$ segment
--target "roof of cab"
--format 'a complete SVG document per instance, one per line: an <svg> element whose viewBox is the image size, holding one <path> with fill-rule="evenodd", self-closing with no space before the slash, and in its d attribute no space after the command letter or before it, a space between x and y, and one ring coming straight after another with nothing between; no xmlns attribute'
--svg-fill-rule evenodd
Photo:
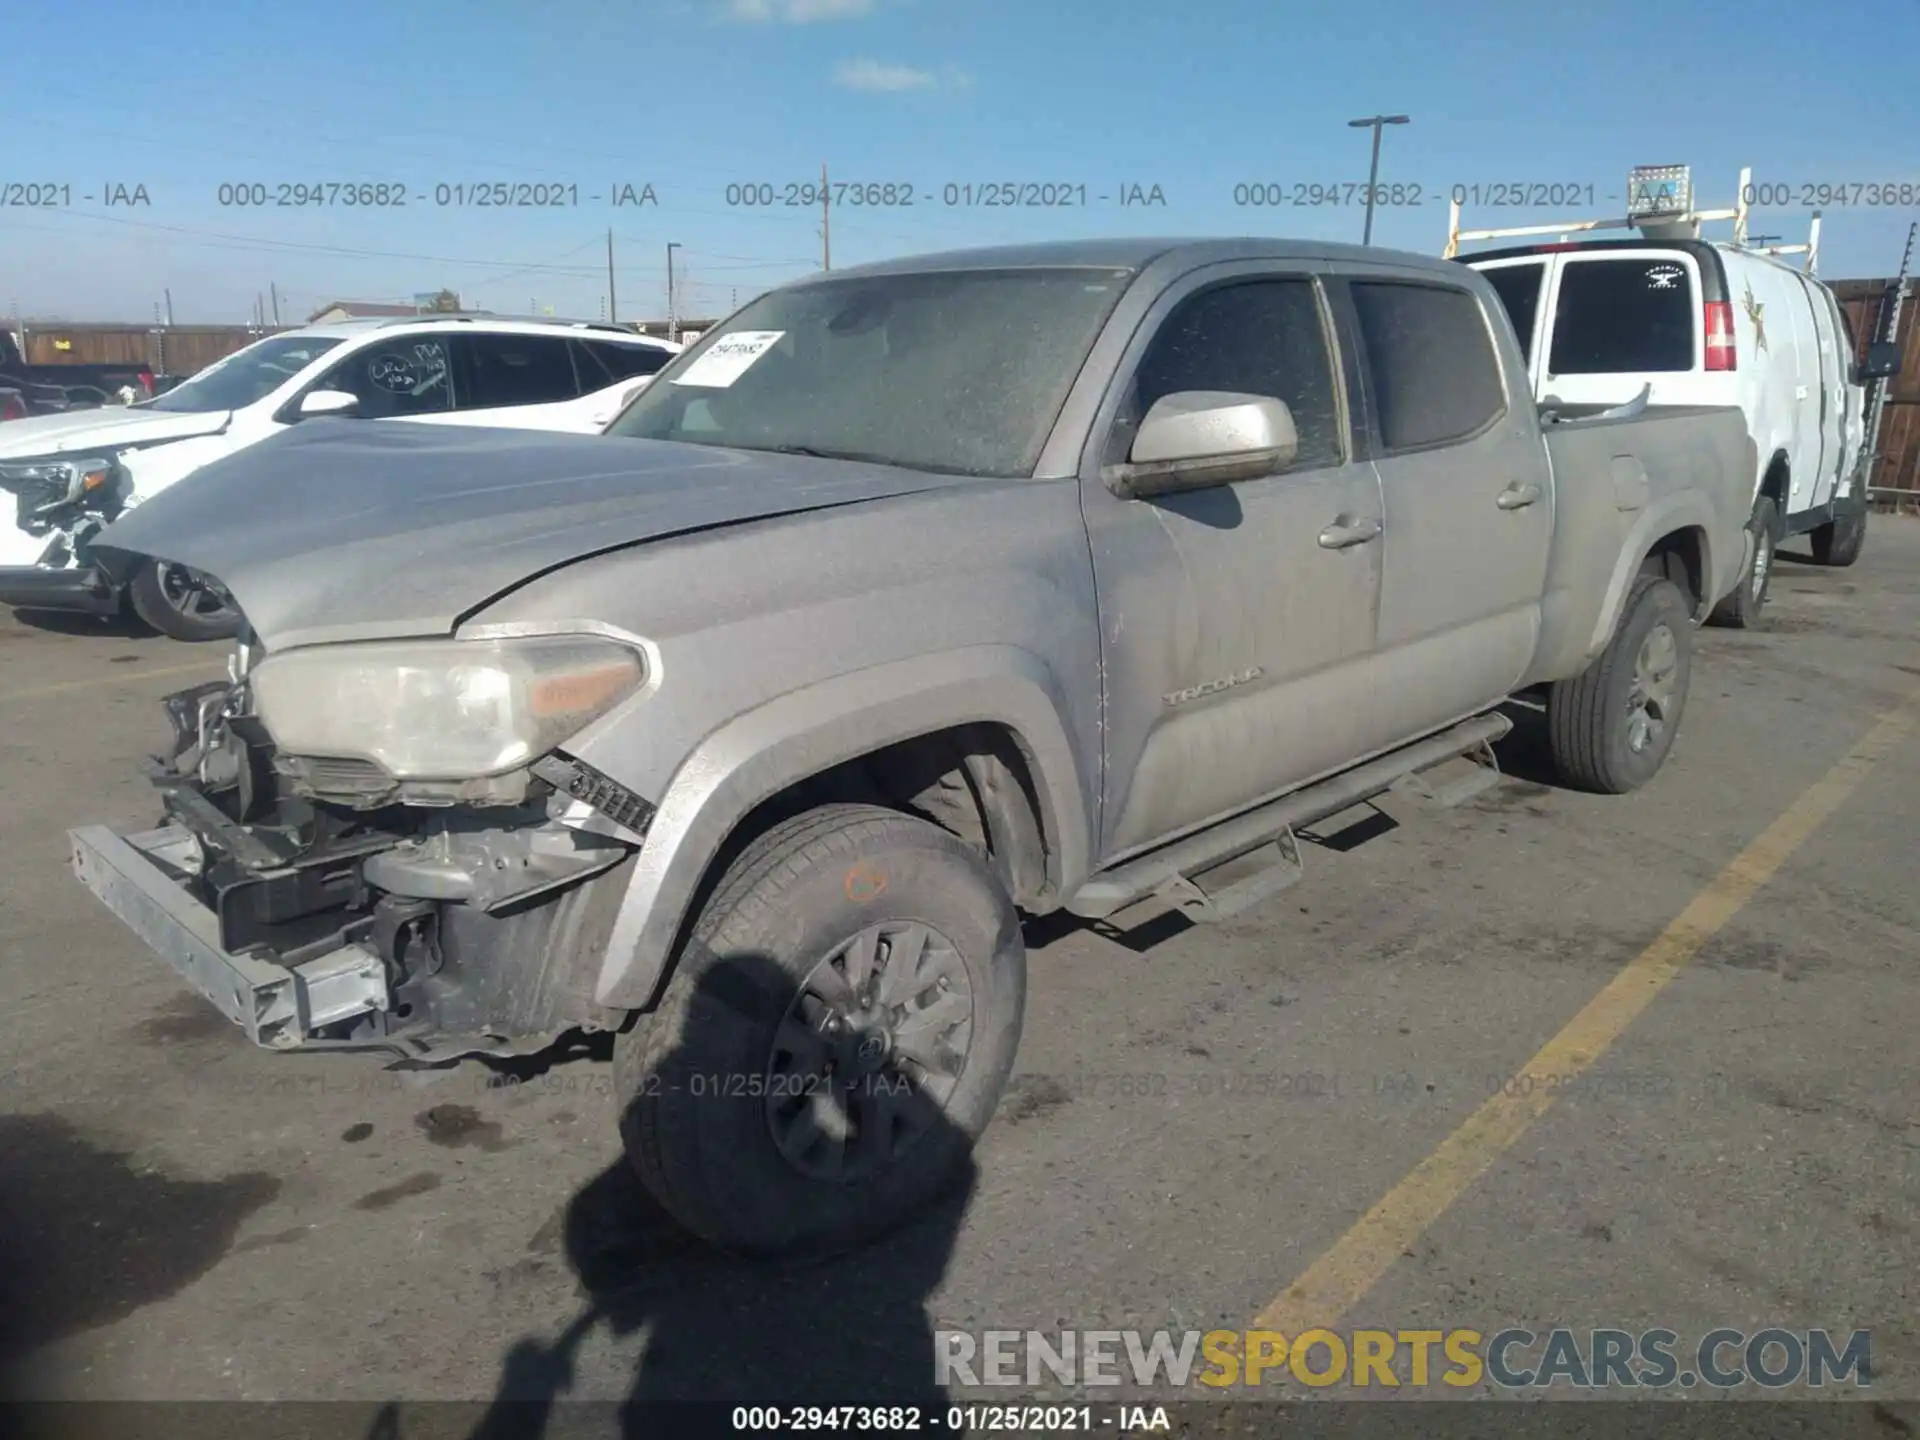
<svg viewBox="0 0 1920 1440"><path fill-rule="evenodd" d="M1156 262L1169 262L1181 269L1236 260L1284 260L1355 261L1415 268L1442 275L1457 275L1457 268L1437 257L1411 252L1315 240L1249 236L1241 237L1100 238L963 249L902 257L819 274L793 283L805 285L858 277L971 269L1082 267L1140 272Z"/></svg>

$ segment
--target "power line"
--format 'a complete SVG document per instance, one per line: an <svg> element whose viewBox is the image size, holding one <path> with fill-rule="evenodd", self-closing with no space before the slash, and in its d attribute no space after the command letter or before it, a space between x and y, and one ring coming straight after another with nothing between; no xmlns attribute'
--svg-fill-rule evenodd
<svg viewBox="0 0 1920 1440"><path fill-rule="evenodd" d="M78 210L44 212L50 216L85 220L183 236L199 242L214 242L214 248L281 253L309 253L339 258L404 260L424 263L486 267L513 266L512 274L542 272L596 277L604 272L598 265L566 265L553 262L516 262L373 249L240 235L106 215ZM794 260L771 259L708 267L724 269L778 268L783 265L812 263ZM571 256L601 242L596 238L562 253ZM659 266L625 266L625 270L658 274ZM19 225L13 228L39 230L45 233L65 233L45 226Z"/></svg>

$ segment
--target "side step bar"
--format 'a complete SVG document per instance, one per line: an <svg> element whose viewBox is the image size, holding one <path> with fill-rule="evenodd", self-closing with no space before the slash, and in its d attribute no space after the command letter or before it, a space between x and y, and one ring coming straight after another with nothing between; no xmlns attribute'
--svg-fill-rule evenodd
<svg viewBox="0 0 1920 1440"><path fill-rule="evenodd" d="M1468 720L1438 734L1378 758L1091 877L1066 903L1065 910L1082 918L1107 920L1148 900L1162 900L1197 920L1225 919L1297 881L1301 872L1295 828L1308 825L1391 790L1408 778L1462 756L1491 759L1491 745L1512 730L1511 718L1494 712ZM1216 891L1208 891L1194 880L1265 847L1274 848L1273 866ZM1486 778L1475 777L1464 793L1424 790L1434 800L1451 805L1498 782L1498 770L1490 770Z"/></svg>

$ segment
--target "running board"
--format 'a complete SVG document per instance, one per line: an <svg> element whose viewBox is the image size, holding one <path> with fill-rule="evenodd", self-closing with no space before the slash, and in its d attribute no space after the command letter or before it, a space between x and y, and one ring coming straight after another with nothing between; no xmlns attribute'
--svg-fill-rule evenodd
<svg viewBox="0 0 1920 1440"><path fill-rule="evenodd" d="M1484 740L1470 751L1405 775L1391 787L1393 792L1413 797L1435 808L1446 809L1454 808L1494 788L1504 779L1491 743ZM1441 781L1441 773L1450 770L1454 772L1452 778Z"/></svg>
<svg viewBox="0 0 1920 1440"><path fill-rule="evenodd" d="M1065 910L1082 918L1109 920L1156 900L1201 921L1223 919L1275 894L1300 878L1301 866L1294 831L1391 790L1400 782L1465 755L1491 754L1491 745L1509 732L1513 722L1505 715L1491 712L1264 805L1091 877L1066 901ZM1249 858L1265 848L1272 851L1267 868L1213 891L1196 882L1232 862ZM1475 794L1500 778L1496 769L1490 778L1474 776Z"/></svg>

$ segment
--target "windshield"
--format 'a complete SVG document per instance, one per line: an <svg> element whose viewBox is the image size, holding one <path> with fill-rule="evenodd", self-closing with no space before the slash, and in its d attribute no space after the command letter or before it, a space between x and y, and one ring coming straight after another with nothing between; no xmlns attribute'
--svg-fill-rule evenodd
<svg viewBox="0 0 1920 1440"><path fill-rule="evenodd" d="M341 343L340 339L309 336L279 336L263 339L222 359L142 406L147 409L169 412L202 413L238 409L262 399L328 351Z"/></svg>
<svg viewBox="0 0 1920 1440"><path fill-rule="evenodd" d="M948 473L1018 477L1031 473L1067 393L1106 318L1132 276L1124 270L1055 267L1040 269L921 272L813 282L767 294L689 349L609 427L609 434L749 449L811 453Z"/></svg>

